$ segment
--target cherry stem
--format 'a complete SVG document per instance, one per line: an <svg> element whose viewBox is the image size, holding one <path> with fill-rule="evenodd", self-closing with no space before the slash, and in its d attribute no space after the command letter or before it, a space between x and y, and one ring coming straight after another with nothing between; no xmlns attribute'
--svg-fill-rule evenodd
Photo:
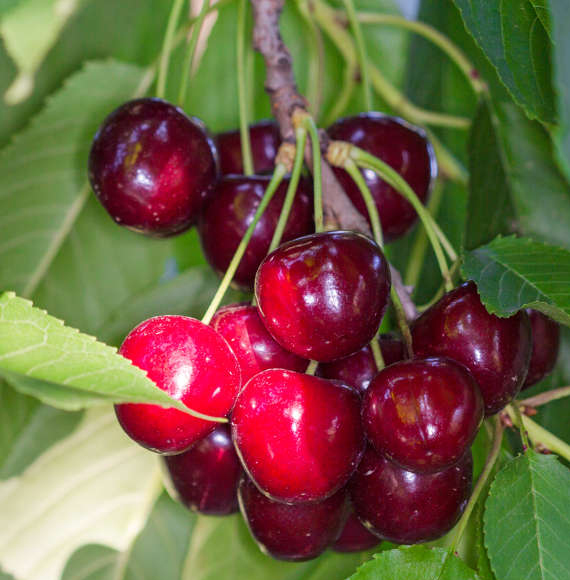
<svg viewBox="0 0 570 580"><path fill-rule="evenodd" d="M570 386L568 386L550 390L535 396L523 400L517 401L518 405L524 407L537 407L548 403L552 401L570 396Z"/></svg>
<svg viewBox="0 0 570 580"><path fill-rule="evenodd" d="M307 113L303 118L303 127L307 130L311 140L314 190L314 204L315 230L318 234L324 230L323 204L322 193L322 174L321 159L320 142L317 128L313 118Z"/></svg>
<svg viewBox="0 0 570 580"><path fill-rule="evenodd" d="M392 283L390 290L390 296L392 305L398 326L403 338L406 348L407 358L411 360L414 356L412 342L412 337L403 306L398 293L394 285Z"/></svg>
<svg viewBox="0 0 570 580"><path fill-rule="evenodd" d="M184 0L174 0L170 13L166 31L163 43L158 74L156 96L164 99L166 86L166 81L169 65L170 57L173 47L173 43L178 21L185 2Z"/></svg>
<svg viewBox="0 0 570 580"><path fill-rule="evenodd" d="M310 361L304 374L313 375L313 377L317 369L319 363L315 360L310 360Z"/></svg>
<svg viewBox="0 0 570 580"><path fill-rule="evenodd" d="M212 318L219 306L232 280L244 254L258 222L271 200L287 171L284 165L278 164L268 185L261 201L255 213L253 218L237 248L214 296L207 310L202 319L203 324L209 324Z"/></svg>
<svg viewBox="0 0 570 580"><path fill-rule="evenodd" d="M382 354L380 345L378 341L378 335L373 338L373 339L370 343L370 347L372 352L376 367L378 372L382 370L385 366L385 362Z"/></svg>
<svg viewBox="0 0 570 580"><path fill-rule="evenodd" d="M239 109L240 135L244 174L251 176L254 172L253 159L249 134L248 117L248 105L246 85L245 52L245 44L247 25L247 0L239 0L238 4L237 37L236 56L237 54L237 84Z"/></svg>
<svg viewBox="0 0 570 580"><path fill-rule="evenodd" d="M531 447L526 429L523 420L521 411L518 405L514 404L515 405L509 405L515 418L514 422L517 426L519 430L523 446L523 451L525 451Z"/></svg>

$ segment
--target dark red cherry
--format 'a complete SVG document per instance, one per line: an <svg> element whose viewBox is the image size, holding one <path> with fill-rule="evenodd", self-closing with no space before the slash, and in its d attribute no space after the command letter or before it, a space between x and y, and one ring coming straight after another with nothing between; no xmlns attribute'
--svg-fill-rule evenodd
<svg viewBox="0 0 570 580"><path fill-rule="evenodd" d="M530 320L532 331L532 352L529 365L529 370L524 384L522 388L525 389L539 382L552 371L555 365L558 355L560 343L560 325L540 312L530 309L526 310Z"/></svg>
<svg viewBox="0 0 570 580"><path fill-rule="evenodd" d="M94 138L89 158L89 178L93 189L102 204L116 222L135 231L157 237L171 236L183 232L194 223L205 200L217 178L217 153L201 121L189 117L180 109L162 100L146 98L130 101L118 108L107 117Z"/></svg>
<svg viewBox="0 0 570 580"><path fill-rule="evenodd" d="M225 272L260 203L270 180L268 176L231 176L220 179L200 218L198 229L203 252L211 267L221 274ZM280 215L289 181L284 179L257 225L234 277L234 284L248 290L252 290L258 266L268 252L271 240ZM283 236L283 242L308 234L314 230L311 185L308 180L302 179L299 184L295 200Z"/></svg>
<svg viewBox="0 0 570 580"><path fill-rule="evenodd" d="M407 123L403 120L378 113L370 112L336 121L327 131L331 139L346 141L370 153L385 162L398 172L406 180L422 202L426 202L429 195L431 183L437 172L436 160L433 148L422 130ZM363 175L378 208L385 241L389 242L404 235L416 223L417 214L411 205L395 190L370 170L362 170ZM369 216L359 190L348 173L339 168L334 168L335 173L355 206L365 217Z"/></svg>
<svg viewBox="0 0 570 580"><path fill-rule="evenodd" d="M331 496L347 482L360 460L364 445L360 414L360 397L353 389L340 383L281 369L270 369L256 375L248 381L239 394L231 416L233 440L245 470L263 493L274 500L292 503L321 500Z"/></svg>
<svg viewBox="0 0 570 580"><path fill-rule="evenodd" d="M472 457L470 451L458 463L441 471L428 474L421 474L406 470L369 448L366 452L350 484L350 492L355 512L361 521L378 537L399 544L412 544L433 540L442 536L454 526L465 509L471 492L472 480Z"/></svg>
<svg viewBox="0 0 570 580"><path fill-rule="evenodd" d="M166 483L173 497L190 509L206 515L228 515L238 510L237 489L242 469L231 439L230 428L225 425L220 425L208 435L196 443L188 450L180 454L164 457L167 475Z"/></svg>
<svg viewBox="0 0 570 580"><path fill-rule="evenodd" d="M239 486L239 503L243 515L252 535L263 552L277 559L296 561L308 560L317 557L335 540L340 532L347 515L347 493L344 488L322 502L298 505L290 505L274 501L264 496L249 479L243 478Z"/></svg>
<svg viewBox="0 0 570 580"><path fill-rule="evenodd" d="M344 553L353 552L357 552L370 549L378 545L381 540L367 529L358 519L354 512L351 512L346 522L340 535L331 547L333 551Z"/></svg>
<svg viewBox="0 0 570 580"><path fill-rule="evenodd" d="M256 276L255 293L259 310L264 324L275 339L288 350L304 358L327 362L352 354L367 344L376 334L387 305L390 288L390 274L388 264L380 248L370 239L354 232L338 231L318 233L294 240L276 249L261 263Z"/></svg>
<svg viewBox="0 0 570 580"><path fill-rule="evenodd" d="M270 368L279 368L301 372L305 371L309 362L282 348L270 335L260 319L257 308L248 304L233 304L219 309L212 319L210 325L225 338L236 355L241 369L242 383L246 382L257 373Z"/></svg>
<svg viewBox="0 0 570 580"><path fill-rule="evenodd" d="M475 437L483 419L484 410L482 397L474 378L464 366L450 359L432 358L398 362L380 371L371 382L363 400L363 423L367 437L377 451L387 456L405 468L419 472L426 472L440 470L454 463L463 456Z"/></svg>
<svg viewBox="0 0 570 580"><path fill-rule="evenodd" d="M530 325L527 315L523 310L508 318L500 318L487 312L479 297L476 286L473 282L467 282L447 294L414 322L412 332L414 351L419 357L444 356L454 359L467 367L479 385L484 402L486 415L492 415L506 406L519 392L526 378L532 345Z"/></svg>
<svg viewBox="0 0 570 580"><path fill-rule="evenodd" d="M370 346L367 345L352 355L332 362L319 364L316 375L324 378L338 380L355 388L361 393L365 391L373 377L378 373L377 367ZM403 359L405 355L403 341L389 334L383 334L378 339L385 365L388 366Z"/></svg>
<svg viewBox="0 0 570 580"><path fill-rule="evenodd" d="M241 384L241 377L238 362L226 341L213 329L197 320L183 316L170 315L154 317L143 322L130 332L118 351L136 366L144 370L152 381L173 398L182 401L187 407L205 414L218 417L227 415L231 409ZM186 450L194 443L215 429L217 423L197 418L173 408L166 408L150 404L128 403L115 406L117 417L125 432L139 444L153 451L165 454L175 454Z"/></svg>
<svg viewBox="0 0 570 580"><path fill-rule="evenodd" d="M249 126L249 132L254 169L255 173L261 173L272 172L274 168L274 161L281 143L279 128L275 122L266 120ZM244 174L240 133L238 129L216 135L215 139L219 154L221 174Z"/></svg>

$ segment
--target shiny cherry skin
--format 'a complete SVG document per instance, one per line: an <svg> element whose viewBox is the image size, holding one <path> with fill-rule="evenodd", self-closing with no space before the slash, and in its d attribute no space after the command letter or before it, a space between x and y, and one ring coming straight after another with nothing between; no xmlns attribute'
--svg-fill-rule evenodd
<svg viewBox="0 0 570 580"><path fill-rule="evenodd" d="M423 130L413 126L400 119L374 112L370 112L338 120L326 131L332 139L346 141L370 153L385 162L398 172L410 185L420 200L426 204L431 188L431 184L437 173L435 153ZM417 214L411 205L395 190L370 170L362 170L363 175L378 209L385 241L389 242L404 235L416 222ZM368 213L359 190L347 172L339 168L334 168L335 174L356 207L368 219Z"/></svg>
<svg viewBox="0 0 570 580"><path fill-rule="evenodd" d="M378 545L381 541L378 537L370 532L359 520L352 510L347 520L338 539L332 544L331 549L336 552L346 553L353 552L357 552L370 549Z"/></svg>
<svg viewBox="0 0 570 580"><path fill-rule="evenodd" d="M309 235L282 245L263 260L256 275L255 294L263 322L274 338L285 348L304 358L327 362L353 354L368 343L376 334L388 302L391 281L388 264L380 248L369 238L350 231L335 231Z"/></svg>
<svg viewBox="0 0 570 580"><path fill-rule="evenodd" d="M421 315L413 324L412 331L414 352L419 357L442 356L454 359L467 367L479 385L485 405L485 415L492 415L506 406L519 392L526 378L532 346L531 329L527 314L523 310L508 318L500 318L487 312L480 299L474 282L470 281L454 289Z"/></svg>
<svg viewBox="0 0 570 580"><path fill-rule="evenodd" d="M270 176L227 176L219 181L199 220L198 231L203 252L210 266L221 275L225 272L241 240L252 220L270 180ZM267 254L282 208L289 180L284 179L256 226L254 232L234 277L233 284L247 290L252 290L258 266ZM312 189L309 181L303 178L299 183L297 192L283 236L283 242L311 233L314 229L312 202Z"/></svg>
<svg viewBox="0 0 570 580"><path fill-rule="evenodd" d="M383 456L368 448L350 484L350 492L355 512L363 524L380 538L399 544L413 544L437 539L449 531L457 522L466 507L471 492L472 482L472 457L470 451L459 462L441 471L428 474L423 474L407 471Z"/></svg>
<svg viewBox="0 0 570 580"><path fill-rule="evenodd" d="M463 456L472 443L483 420L484 410L483 400L475 380L464 366L450 359L439 357L398 362L380 371L371 382L363 401L363 423L367 437L377 451L387 456L404 468L419 472L427 472L440 470L451 465Z"/></svg>
<svg viewBox="0 0 570 580"><path fill-rule="evenodd" d="M560 328L559 324L540 312L532 309L526 310L530 320L532 331L532 351L529 366L529 370L524 384L522 388L525 389L537 383L547 376L554 369L558 355L560 344Z"/></svg>
<svg viewBox="0 0 570 580"><path fill-rule="evenodd" d="M248 475L265 495L277 501L292 503L324 500L345 485L357 466L364 448L364 442L360 414L360 398L356 391L345 385L305 374L279 369L269 369L256 375L245 384L238 397L231 415L232 435L238 454Z"/></svg>
<svg viewBox="0 0 570 580"><path fill-rule="evenodd" d="M316 375L327 379L338 380L356 389L362 394L368 387L371 380L378 372L376 364L370 346L367 345L352 355L332 362L319 364ZM378 340L386 367L404 359L405 354L403 342L394 336L388 334L384 334L373 340Z"/></svg>
<svg viewBox="0 0 570 580"><path fill-rule="evenodd" d="M219 417L227 415L232 407L241 384L241 375L237 359L226 341L213 329L197 320L184 316L168 315L151 318L133 328L118 351L136 366L147 372L148 377L161 389L190 408L207 415ZM117 418L127 434L143 447L162 454L173 454L185 451L194 443L215 429L217 423L197 418L174 408L164 408L158 405L133 403L115 405Z"/></svg>
<svg viewBox="0 0 570 580"><path fill-rule="evenodd" d="M312 559L318 556L338 537L347 515L347 491L342 489L326 500L317 503L294 505L273 501L262 494L250 480L243 478L239 486L239 502L241 511L252 535L263 552L276 559L294 561L302 561Z"/></svg>
<svg viewBox="0 0 570 580"><path fill-rule="evenodd" d="M201 121L189 117L180 109L160 99L145 98L128 102L117 109L106 118L94 138L89 157L89 177L93 191L115 222L130 229L150 236L165 237L181 233L194 224L206 198L213 187L218 175L217 152Z"/></svg>
<svg viewBox="0 0 570 580"><path fill-rule="evenodd" d="M242 471L241 466L233 445L229 425L219 425L207 436L196 443L188 450L180 454L169 456L163 458L166 469L166 484L172 496L191 510L207 515L227 515L238 511L237 489Z"/></svg>
<svg viewBox="0 0 570 580"><path fill-rule="evenodd" d="M257 308L249 304L233 304L224 307L217 311L209 324L226 339L237 358L240 366L242 377L242 383L246 383L254 375L264 370L272 368L278 368L302 372L306 370L309 362L282 348L267 331L260 318Z"/></svg>
<svg viewBox="0 0 570 580"><path fill-rule="evenodd" d="M249 132L254 169L255 173L268 173L274 170L274 161L281 143L279 128L274 121L265 120L249 126ZM239 129L234 130L217 134L215 140L219 155L221 175L236 174L244 174L240 133Z"/></svg>

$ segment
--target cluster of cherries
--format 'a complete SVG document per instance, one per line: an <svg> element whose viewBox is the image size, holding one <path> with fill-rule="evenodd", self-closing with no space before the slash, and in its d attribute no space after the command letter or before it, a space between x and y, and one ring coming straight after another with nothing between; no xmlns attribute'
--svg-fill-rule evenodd
<svg viewBox="0 0 570 580"><path fill-rule="evenodd" d="M381 539L407 544L429 541L447 533L459 519L471 494L472 466L470 446L485 415L496 413L512 400L521 389L541 379L554 365L558 344L558 326L537 312L520 312L510 318L499 318L486 312L471 281L451 291L412 324L414 358L407 360L402 340L392 335L375 336L389 301L391 270L380 248L366 236L348 231L313 233L310 181L301 179L282 245L266 256L283 201L286 184L269 205L256 230L236 274L236 284L255 291L255 304L234 304L220 308L208 324L185 316L161 315L139 324L125 339L119 352L148 373L157 386L195 411L215 417L230 417L230 427L172 409L145 404L117 404L115 413L127 434L144 447L162 454L172 494L192 510L211 515L227 515L240 509L259 547L276 558L294 560L312 559L329 547L341 552L373 548ZM249 129L257 175L244 177L239 134L233 131L210 139L202 124L163 100L143 99L126 103L108 117L95 137L88 165L93 190L116 222L154 237L174 235L197 223L204 253L215 270L225 271L261 200L280 142L275 124L261 123ZM332 139L348 141L381 158L401 173L424 202L435 170L433 152L423 133L398 119L371 113L338 121L328 131ZM410 204L372 173L363 172L377 205L387 240L402 236L416 221ZM358 210L366 213L356 186L340 168L336 173ZM370 341L377 342L386 365L379 373ZM307 374L311 361L318 361L315 374Z"/></svg>

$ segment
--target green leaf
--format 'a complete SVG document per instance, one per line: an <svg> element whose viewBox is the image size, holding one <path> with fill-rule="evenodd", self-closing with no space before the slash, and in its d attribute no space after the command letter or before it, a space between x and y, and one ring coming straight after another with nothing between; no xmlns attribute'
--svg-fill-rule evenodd
<svg viewBox="0 0 570 580"><path fill-rule="evenodd" d="M42 453L58 441L70 434L77 425L81 417L81 413L68 413L40 403L37 399L19 394L0 381L0 479L4 479L18 475Z"/></svg>
<svg viewBox="0 0 570 580"><path fill-rule="evenodd" d="M476 282L481 299L490 313L506 318L522 308L530 307L541 311L562 324L570 326L570 251L524 238L509 237L503 238L499 237L489 244L466 253L462 267L463 276Z"/></svg>
<svg viewBox="0 0 570 580"><path fill-rule="evenodd" d="M58 580L68 558L79 546L89 543L101 543L120 551L125 550L144 526L159 488L158 457L136 446L124 434L111 410L93 409L86 413L84 419L72 435L56 444L25 470L21 476L0 483L0 508L3 524L0 528L0 566L20 580Z"/></svg>
<svg viewBox="0 0 570 580"><path fill-rule="evenodd" d="M144 372L116 353L116 349L96 341L93 337L83 334L72 328L64 326L63 322L34 307L30 302L11 293L4 293L0 298L0 376L5 374L9 381L13 373L53 383L62 387L60 396L64 406L66 394L63 387L69 386L86 392L92 397L101 396L108 402L125 401L154 403L188 410L182 403L171 398L146 377Z"/></svg>
<svg viewBox="0 0 570 580"><path fill-rule="evenodd" d="M558 462L554 456L543 456L529 450L508 464L496 477L491 487L485 510L484 521L485 541L493 570L500 580L557 580L570 577L570 564L567 541L570 536L570 518L567 511L570 501L570 472Z"/></svg>
<svg viewBox="0 0 570 580"><path fill-rule="evenodd" d="M349 580L402 580L477 580L477 574L463 563L459 558L452 556L446 559L447 551L440 548L427 548L423 546L411 546L382 552L375 555L373 560L363 565L351 576Z"/></svg>
<svg viewBox="0 0 570 580"><path fill-rule="evenodd" d="M5 15L8 12L16 7L21 3L24 1L22 0L0 0L0 17Z"/></svg>
<svg viewBox="0 0 570 580"><path fill-rule="evenodd" d="M91 544L80 547L68 560L60 580L109 580L111 577L114 580L119 580L116 571L119 565L122 553L106 546L95 544Z"/></svg>

